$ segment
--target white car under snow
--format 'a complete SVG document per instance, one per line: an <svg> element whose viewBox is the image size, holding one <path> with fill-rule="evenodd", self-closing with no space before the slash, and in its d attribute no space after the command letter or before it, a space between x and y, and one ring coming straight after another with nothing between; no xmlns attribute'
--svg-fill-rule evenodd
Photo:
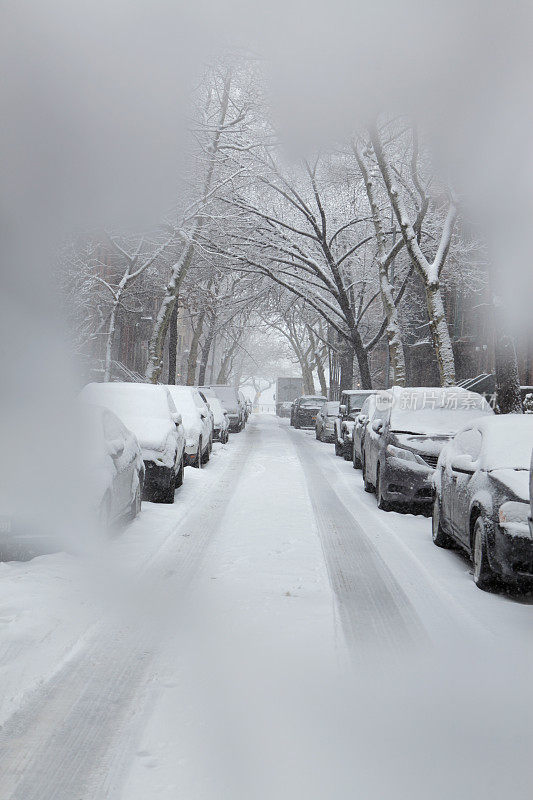
<svg viewBox="0 0 533 800"><path fill-rule="evenodd" d="M181 416L177 411L166 386L140 383L110 382L112 383L89 383L80 394L80 399L85 402L107 407L113 411L119 418L136 436L139 442L146 471L143 498L158 502L173 503L175 487L183 483L185 436Z"/></svg>
<svg viewBox="0 0 533 800"><path fill-rule="evenodd" d="M218 398L212 396L208 396L207 399L208 404L213 414L214 422L214 439L223 443L226 443L229 439L229 417L228 413Z"/></svg>
<svg viewBox="0 0 533 800"><path fill-rule="evenodd" d="M198 468L209 461L212 445L212 422L209 409L199 395L195 387L179 385L180 386L168 385L168 389L177 409L182 417L185 433L185 464Z"/></svg>

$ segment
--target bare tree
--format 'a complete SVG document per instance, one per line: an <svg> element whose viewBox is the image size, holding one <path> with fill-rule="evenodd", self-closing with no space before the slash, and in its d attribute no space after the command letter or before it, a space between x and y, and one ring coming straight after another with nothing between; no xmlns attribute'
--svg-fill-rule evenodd
<svg viewBox="0 0 533 800"><path fill-rule="evenodd" d="M412 262L421 280L424 288L431 330L442 386L455 385L455 365L451 339L447 323L441 289L441 277L451 243L457 212L455 201L449 192L447 201L448 207L435 252L431 260L424 254L415 225L411 220L406 203L403 198L401 185L388 160L378 127L375 123L370 128L370 136L379 167L390 198L391 204L400 227L402 237ZM413 146L412 169L414 183L425 203L429 203L424 186L419 178L417 168L418 144L415 136Z"/></svg>

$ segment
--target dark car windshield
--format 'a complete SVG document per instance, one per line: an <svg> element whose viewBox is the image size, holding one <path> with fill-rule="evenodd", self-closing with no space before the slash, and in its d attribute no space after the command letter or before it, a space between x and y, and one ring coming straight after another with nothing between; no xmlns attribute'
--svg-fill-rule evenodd
<svg viewBox="0 0 533 800"><path fill-rule="evenodd" d="M350 412L360 411L365 401L368 397L368 395L365 391L364 393L357 393L352 395L348 395L346 399L346 404Z"/></svg>
<svg viewBox="0 0 533 800"><path fill-rule="evenodd" d="M323 404L325 402L324 398L318 397L312 397L306 398L301 400L300 405L301 408L320 408Z"/></svg>

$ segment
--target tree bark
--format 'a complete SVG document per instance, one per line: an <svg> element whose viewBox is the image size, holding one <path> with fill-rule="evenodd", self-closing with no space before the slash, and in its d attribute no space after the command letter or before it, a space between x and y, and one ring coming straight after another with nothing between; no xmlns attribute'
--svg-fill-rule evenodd
<svg viewBox="0 0 533 800"><path fill-rule="evenodd" d="M205 316L205 311L199 314L196 326L194 330L188 358L187 371L187 386L195 385L198 355L200 337L201 337L203 329L203 324Z"/></svg>
<svg viewBox="0 0 533 800"><path fill-rule="evenodd" d="M354 378L354 348L347 343L341 345L342 349L339 355L340 371L340 387L339 385L340 392L353 388Z"/></svg>
<svg viewBox="0 0 533 800"><path fill-rule="evenodd" d="M368 351L364 344L358 329L355 329L352 334L354 344L353 347L353 351L357 360L360 376L361 388L367 390L372 389L372 381L368 355ZM341 377L341 388L353 388L353 368L352 370L352 386L343 386ZM353 352L352 354L352 362L353 360Z"/></svg>
<svg viewBox="0 0 533 800"><path fill-rule="evenodd" d="M430 323L430 329L440 374L442 386L455 385L455 367L453 350L445 313L441 290L439 282L435 284L428 283L425 285L427 306Z"/></svg>
<svg viewBox="0 0 533 800"><path fill-rule="evenodd" d="M116 316L120 300L120 296L118 294L113 302L109 323L107 335L106 348L104 375L104 381L109 383L111 375L112 349L116 325Z"/></svg>
<svg viewBox="0 0 533 800"><path fill-rule="evenodd" d="M206 339L202 348L202 355L198 378L198 384L202 386L205 382L208 362L215 335L216 323L216 315L212 313L209 327Z"/></svg>
<svg viewBox="0 0 533 800"><path fill-rule="evenodd" d="M175 302L173 308L172 313L170 318L169 329L168 360L168 385L176 385L177 357L177 302Z"/></svg>

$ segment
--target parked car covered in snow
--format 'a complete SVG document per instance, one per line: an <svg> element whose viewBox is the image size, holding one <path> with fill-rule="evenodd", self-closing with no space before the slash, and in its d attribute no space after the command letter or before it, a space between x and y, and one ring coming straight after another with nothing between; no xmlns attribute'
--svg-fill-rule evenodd
<svg viewBox="0 0 533 800"><path fill-rule="evenodd" d="M238 397L242 408L243 414L244 426L248 420L249 414L248 402L245 397L242 391L238 390Z"/></svg>
<svg viewBox="0 0 533 800"><path fill-rule="evenodd" d="M363 478L366 491L376 491L379 509L389 510L395 505L402 504L431 506L433 499L433 474L442 448L466 424L481 416L493 416L493 411L482 396L459 387L436 388L430 387L407 388L393 387L393 390L377 392L375 409L371 419L368 423L363 442Z"/></svg>
<svg viewBox="0 0 533 800"><path fill-rule="evenodd" d="M352 446L353 442L352 438L356 417L360 412L365 401L373 392L370 390L344 390L341 394L340 398L339 413L335 425L335 454L343 457L347 460L351 460L353 452Z"/></svg>
<svg viewBox="0 0 533 800"><path fill-rule="evenodd" d="M241 393L235 387L226 385L211 385L209 386L199 386L198 389L204 393L206 397L210 396L214 396L218 398L227 412L230 424L230 432L239 432L243 430L245 426L245 403Z"/></svg>
<svg viewBox="0 0 533 800"><path fill-rule="evenodd" d="M375 410L376 396L375 391L367 396L363 404L360 412L356 415L354 428L352 434L352 460L354 469L362 469L362 453L364 437L369 420L372 416Z"/></svg>
<svg viewBox="0 0 533 800"><path fill-rule="evenodd" d="M295 428L315 428L317 414L321 409L327 398L315 395L304 395L296 400L292 408L291 423Z"/></svg>
<svg viewBox="0 0 533 800"><path fill-rule="evenodd" d="M84 402L107 407L115 413L126 427L134 433L140 445L145 468L145 478L143 492L143 499L166 503L174 503L174 490L183 483L185 436L181 416L177 411L167 388L163 386L144 383L111 382L113 383L91 383L85 386L80 395L80 399Z"/></svg>
<svg viewBox="0 0 533 800"><path fill-rule="evenodd" d="M533 417L514 414L480 418L463 428L441 452L434 477L435 491L433 510L432 538L435 544L446 548L453 542L465 550L473 561L473 575L476 585L483 589L490 589L498 577L509 583L533 585L533 536L529 526L530 500L530 467L533 444Z"/></svg>
<svg viewBox="0 0 533 800"><path fill-rule="evenodd" d="M281 403L278 407L278 416L282 418L291 418L291 412L293 401L286 401Z"/></svg>
<svg viewBox="0 0 533 800"><path fill-rule="evenodd" d="M87 490L89 505L103 528L111 528L120 523L134 518L140 512L145 470L141 449L136 437L111 410L96 405L80 404L82 436L81 446L84 471L84 484Z"/></svg>
<svg viewBox="0 0 533 800"><path fill-rule="evenodd" d="M212 413L207 404L199 395L195 387L179 385L180 386L169 385L168 388L175 405L181 415L185 432L185 465L200 468L209 461L212 445L213 426L212 421Z"/></svg>
<svg viewBox="0 0 533 800"><path fill-rule="evenodd" d="M339 412L339 401L326 401L323 405L317 415L315 426L316 438L323 442L333 442L335 439L335 421Z"/></svg>
<svg viewBox="0 0 533 800"><path fill-rule="evenodd" d="M229 440L229 420L227 412L218 398L213 396L209 396L206 398L214 418L214 424L213 439L224 444Z"/></svg>

